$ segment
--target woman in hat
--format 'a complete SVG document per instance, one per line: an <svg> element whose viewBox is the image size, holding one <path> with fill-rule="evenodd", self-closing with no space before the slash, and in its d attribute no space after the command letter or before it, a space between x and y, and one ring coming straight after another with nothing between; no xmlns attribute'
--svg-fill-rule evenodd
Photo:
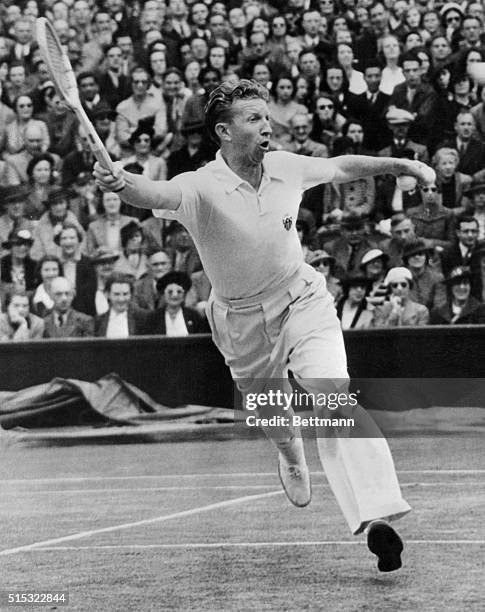
<svg viewBox="0 0 485 612"><path fill-rule="evenodd" d="M76 216L69 208L70 200L74 195L74 193L58 186L54 186L50 189L48 200L45 202L47 209L42 215L33 232L34 243L32 247L32 257L37 260L48 254L60 256L61 252L55 240L56 235L65 223L76 226L81 236L81 243L80 248L83 253L85 249L85 233Z"/></svg>
<svg viewBox="0 0 485 612"><path fill-rule="evenodd" d="M33 242L32 234L27 230L13 230L9 236L8 240L2 244L2 249L7 249L11 252L0 259L0 279L2 283L9 285L16 290L33 291L36 286L36 262L30 257L30 252Z"/></svg>
<svg viewBox="0 0 485 612"><path fill-rule="evenodd" d="M55 163L53 157L48 153L43 153L32 158L29 162L27 168L27 174L31 191L26 201L25 216L30 219L38 220L46 209L46 203L49 199L49 192L56 179L55 170Z"/></svg>
<svg viewBox="0 0 485 612"><path fill-rule="evenodd" d="M96 252L102 245L114 250L121 250L121 229L128 224L137 221L137 218L121 214L121 200L118 194L113 192L100 193L100 209L101 215L89 224L86 236L86 252L89 257L93 257Z"/></svg>
<svg viewBox="0 0 485 612"><path fill-rule="evenodd" d="M7 241L11 232L15 229L18 230L25 229L32 232L35 224L25 216L25 204L30 192L28 185L13 185L6 187L2 187L0 182L0 203L3 205L5 213L0 216L0 243Z"/></svg>
<svg viewBox="0 0 485 612"><path fill-rule="evenodd" d="M310 138L315 141L326 145L331 151L336 137L340 135L345 122L345 118L337 112L333 98L330 94L320 93L316 99L313 120L312 130L310 134Z"/></svg>
<svg viewBox="0 0 485 612"><path fill-rule="evenodd" d="M335 258L323 250L316 250L314 251L308 251L306 258L306 262L325 277L327 288L336 301L342 295L342 285L340 280L334 276L334 272Z"/></svg>
<svg viewBox="0 0 485 612"><path fill-rule="evenodd" d="M185 122L182 126L181 134L184 139L184 143L179 149L172 152L167 159L167 178L169 179L183 172L194 171L203 166L214 157L204 142L205 124L201 121L196 119Z"/></svg>
<svg viewBox="0 0 485 612"><path fill-rule="evenodd" d="M51 293L51 285L53 279L63 275L62 265L60 259L55 256L46 255L38 262L36 272L38 285L32 298L33 312L40 317L44 317L54 306L54 302Z"/></svg>
<svg viewBox="0 0 485 612"><path fill-rule="evenodd" d="M147 333L171 336L185 336L196 333L208 333L208 327L200 315L194 309L185 307L185 298L191 287L191 280L187 274L180 272L169 272L157 281L157 288L164 305L149 315L147 321Z"/></svg>
<svg viewBox="0 0 485 612"><path fill-rule="evenodd" d="M6 312L0 314L0 342L19 342L42 338L44 331L44 320L30 312L30 302L28 294L24 290L17 288L8 293L6 299Z"/></svg>
<svg viewBox="0 0 485 612"><path fill-rule="evenodd" d="M162 157L156 157L152 152L152 145L155 134L153 127L141 121L136 129L130 136L129 142L133 148L134 154L128 157L124 161L124 166L134 163L138 163L143 169L143 175L152 180L165 180L167 176L167 169L165 161Z"/></svg>
<svg viewBox="0 0 485 612"><path fill-rule="evenodd" d="M447 304L432 310L430 318L430 324L440 325L447 324L485 324L485 305L481 303L471 295L472 283L472 274L470 268L460 266L452 269L448 277L444 280L447 290Z"/></svg>
<svg viewBox="0 0 485 612"><path fill-rule="evenodd" d="M268 108L270 113L270 122L272 130L271 145L273 149L287 149L291 139L291 134L290 123L293 116L297 114L308 114L307 108L295 101L295 82L289 74L282 74L273 81L271 88L271 98L268 104Z"/></svg>
<svg viewBox="0 0 485 612"><path fill-rule="evenodd" d="M387 272L387 267L389 260L389 256L380 249L374 248L366 252L363 256L359 267L365 276L369 281L369 288L366 296L368 307L371 308L383 304L388 293L388 289L385 283L385 279Z"/></svg>
<svg viewBox="0 0 485 612"><path fill-rule="evenodd" d="M405 244L402 255L404 266L409 269L413 277L413 284L410 295L413 300L424 305L430 310L435 307L442 306L446 301L446 296L442 282L443 280L443 275L429 264L432 256L434 249L424 238L419 238L414 241Z"/></svg>
<svg viewBox="0 0 485 612"><path fill-rule="evenodd" d="M130 222L121 228L120 233L120 237L122 253L115 265L115 271L120 273L132 275L137 280L147 272L147 259L145 253L145 240L142 228L136 220Z"/></svg>
<svg viewBox="0 0 485 612"><path fill-rule="evenodd" d="M346 276L342 281L343 289L343 294L336 306L337 314L341 322L342 329L366 329L371 326L373 315L367 306L366 294L370 286L370 280L362 273L354 273Z"/></svg>
<svg viewBox="0 0 485 612"><path fill-rule="evenodd" d="M388 301L381 305L375 308L372 323L372 327L424 326L428 323L429 317L428 309L423 305L416 302L411 298L410 294L413 283L413 278L411 273L406 267L394 267L389 270L386 276L385 283L390 291Z"/></svg>

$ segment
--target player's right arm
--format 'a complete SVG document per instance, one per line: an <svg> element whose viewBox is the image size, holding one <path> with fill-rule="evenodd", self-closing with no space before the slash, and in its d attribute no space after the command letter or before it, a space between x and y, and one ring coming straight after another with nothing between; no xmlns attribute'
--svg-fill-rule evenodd
<svg viewBox="0 0 485 612"><path fill-rule="evenodd" d="M171 181L153 181L143 176L127 172L123 169L120 162L115 163L115 170L114 174L96 162L94 168L93 174L99 187L103 191L117 192L122 200L128 204L141 208L148 209L176 210L181 203L182 193L178 183Z"/></svg>

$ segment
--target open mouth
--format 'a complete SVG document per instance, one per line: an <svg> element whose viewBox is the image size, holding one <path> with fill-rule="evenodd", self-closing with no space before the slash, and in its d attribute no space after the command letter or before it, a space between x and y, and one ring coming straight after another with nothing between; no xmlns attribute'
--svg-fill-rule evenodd
<svg viewBox="0 0 485 612"><path fill-rule="evenodd" d="M262 140L259 145L263 150L268 151L269 149L269 140Z"/></svg>

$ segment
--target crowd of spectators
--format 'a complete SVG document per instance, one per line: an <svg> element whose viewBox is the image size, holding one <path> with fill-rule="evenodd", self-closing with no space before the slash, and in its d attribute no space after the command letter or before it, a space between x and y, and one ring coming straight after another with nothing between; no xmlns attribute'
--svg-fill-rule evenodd
<svg viewBox="0 0 485 612"><path fill-rule="evenodd" d="M344 184L321 184L305 192L296 224L306 261L325 276L344 329L436 324L485 323L485 2L444 3L433 0L146 0L3 0L0 7L0 299L0 341L89 336L124 337L137 334L185 335L208 330L204 312L211 286L186 228L122 203L117 193L99 193L91 176L94 160L86 135L55 89L35 41L35 18L45 16L52 22L76 73L82 103L112 158L129 170L159 181L202 166L214 158L217 147L204 128L204 106L212 90L223 81L252 78L269 88L272 135L270 149L323 158L348 154L389 156L423 160L436 169L436 183L401 191L394 176L385 175Z"/></svg>

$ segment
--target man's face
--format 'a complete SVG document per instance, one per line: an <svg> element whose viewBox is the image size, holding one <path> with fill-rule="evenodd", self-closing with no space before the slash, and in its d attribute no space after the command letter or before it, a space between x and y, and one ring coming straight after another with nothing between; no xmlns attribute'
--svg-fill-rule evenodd
<svg viewBox="0 0 485 612"><path fill-rule="evenodd" d="M439 37L434 40L431 44L430 50L434 58L439 61L444 60L451 52L451 48L445 37Z"/></svg>
<svg viewBox="0 0 485 612"><path fill-rule="evenodd" d="M481 32L481 26L479 22L476 18L468 17L463 21L462 28L463 37L469 44L473 44L479 41Z"/></svg>
<svg viewBox="0 0 485 612"><path fill-rule="evenodd" d="M82 25L86 25L90 20L90 11L88 3L83 0L78 0L73 7L73 13L77 24Z"/></svg>
<svg viewBox="0 0 485 612"><path fill-rule="evenodd" d="M176 96L179 92L181 88L182 82L179 76L174 73L170 73L165 77L164 82L164 92L167 96L172 97Z"/></svg>
<svg viewBox="0 0 485 612"><path fill-rule="evenodd" d="M319 0L319 6L321 15L325 15L325 16L329 17L333 16L335 9L335 7L334 0Z"/></svg>
<svg viewBox="0 0 485 612"><path fill-rule="evenodd" d="M467 300L470 296L471 290L471 285L469 279L464 279L457 281L451 285L451 292L454 299L459 302L463 302Z"/></svg>
<svg viewBox="0 0 485 612"><path fill-rule="evenodd" d="M420 62L413 60L409 60L404 62L402 68L403 72L406 82L409 87L416 87L420 84L421 80L421 75Z"/></svg>
<svg viewBox="0 0 485 612"><path fill-rule="evenodd" d="M97 94L99 93L99 88L96 81L93 77L89 76L84 78L79 82L79 86L80 94L82 99L87 101L92 102Z"/></svg>
<svg viewBox="0 0 485 612"><path fill-rule="evenodd" d="M457 116L455 124L455 130L458 137L463 140L469 140L471 137L475 128L475 124L473 116L469 113L464 113Z"/></svg>
<svg viewBox="0 0 485 612"><path fill-rule="evenodd" d="M388 36L383 39L382 44L382 50L385 57L391 59L398 59L400 52L399 44L397 40L394 36Z"/></svg>
<svg viewBox="0 0 485 612"><path fill-rule="evenodd" d="M300 61L300 66L301 70L304 75L309 77L313 77L317 75L319 71L319 63L317 57L312 53L306 53L301 56Z"/></svg>
<svg viewBox="0 0 485 612"><path fill-rule="evenodd" d="M439 30L440 26L440 22L437 13L427 13L423 18L423 25L424 29L428 31L429 33L434 34Z"/></svg>
<svg viewBox="0 0 485 612"><path fill-rule="evenodd" d="M70 308L74 297L74 293L69 282L65 279L60 277L52 281L51 290L52 298L54 302L54 307L58 312L63 313L67 312Z"/></svg>
<svg viewBox="0 0 485 612"><path fill-rule="evenodd" d="M316 111L319 119L324 122L329 120L333 117L334 109L334 103L328 98L318 98L316 105Z"/></svg>
<svg viewBox="0 0 485 612"><path fill-rule="evenodd" d="M478 229L478 223L470 221L471 222L464 222L462 221L456 231L457 236L460 243L464 246L468 248L473 248L477 242L479 230Z"/></svg>
<svg viewBox="0 0 485 612"><path fill-rule="evenodd" d="M120 283L116 282L111 285L110 290L108 294L108 299L112 307L115 311L119 313L126 312L128 308L131 298L131 287L129 283Z"/></svg>
<svg viewBox="0 0 485 612"><path fill-rule="evenodd" d="M26 318L29 314L29 299L27 296L23 296L17 295L19 296L13 296L11 301L9 305L9 309L15 312L19 317Z"/></svg>
<svg viewBox="0 0 485 612"><path fill-rule="evenodd" d="M221 70L224 66L225 60L225 54L224 50L220 47L215 47L210 50L209 57L210 62L213 67Z"/></svg>
<svg viewBox="0 0 485 612"><path fill-rule="evenodd" d="M206 25L209 12L205 4L201 3L195 3L192 8L192 18L194 25L202 27Z"/></svg>
<svg viewBox="0 0 485 612"><path fill-rule="evenodd" d="M313 37L318 35L319 30L321 21L321 17L318 11L312 11L304 14L302 21L302 26L305 33Z"/></svg>
<svg viewBox="0 0 485 612"><path fill-rule="evenodd" d="M122 62L122 53L120 47L112 47L107 54L107 61L108 69L114 70L116 73L120 69Z"/></svg>
<svg viewBox="0 0 485 612"><path fill-rule="evenodd" d="M342 227L342 233L345 238L350 245L355 246L359 245L362 241L365 233L365 229L364 225L354 225L349 227Z"/></svg>
<svg viewBox="0 0 485 612"><path fill-rule="evenodd" d="M108 13L100 12L96 14L95 21L96 29L98 33L110 33L112 25L111 19Z"/></svg>
<svg viewBox="0 0 485 612"><path fill-rule="evenodd" d="M172 16L178 19L184 19L187 15L187 8L184 0L170 0L169 7L169 11Z"/></svg>
<svg viewBox="0 0 485 612"><path fill-rule="evenodd" d="M356 144L360 144L363 142L364 134L363 127L359 124L355 123L351 123L348 129L347 136Z"/></svg>
<svg viewBox="0 0 485 612"><path fill-rule="evenodd" d="M150 62L152 70L155 75L163 75L167 68L166 59L165 53L161 51L156 51L158 52L153 52L150 56Z"/></svg>
<svg viewBox="0 0 485 612"><path fill-rule="evenodd" d="M383 5L378 4L370 9L370 17L371 25L378 31L382 31L386 27L388 16L385 10Z"/></svg>
<svg viewBox="0 0 485 612"><path fill-rule="evenodd" d="M250 38L252 51L256 57L262 57L266 50L266 36L261 32L257 32L252 34Z"/></svg>
<svg viewBox="0 0 485 612"><path fill-rule="evenodd" d="M478 211L483 212L485 208L485 189L477 191L473 194L473 205L474 209Z"/></svg>
<svg viewBox="0 0 485 612"><path fill-rule="evenodd" d="M310 124L308 119L302 115L296 115L291 121L292 129L292 133L295 140L299 143L303 143L307 140L310 130Z"/></svg>
<svg viewBox="0 0 485 612"><path fill-rule="evenodd" d="M225 18L221 15L217 15L213 14L210 18L209 23L209 28L213 34L216 38L222 36L225 30Z"/></svg>
<svg viewBox="0 0 485 612"><path fill-rule="evenodd" d="M116 193L112 192L107 192L103 194L103 207L105 211L108 215L117 215L120 210L121 202L120 198Z"/></svg>
<svg viewBox="0 0 485 612"><path fill-rule="evenodd" d="M13 66L10 70L10 80L13 85L17 87L21 86L25 83L26 79L25 68L22 66Z"/></svg>
<svg viewBox="0 0 485 612"><path fill-rule="evenodd" d="M229 22L231 26L234 30L243 30L246 26L246 19L243 11L239 8L235 8L229 11Z"/></svg>
<svg viewBox="0 0 485 612"><path fill-rule="evenodd" d="M411 219L405 219L394 227L391 231L393 236L399 243L404 244L410 242L415 239L414 228Z"/></svg>
<svg viewBox="0 0 485 612"><path fill-rule="evenodd" d="M378 90L380 85L382 74L382 70L378 67L370 67L365 70L364 74L364 78L368 89L370 93L376 93Z"/></svg>
<svg viewBox="0 0 485 612"><path fill-rule="evenodd" d="M422 200L424 205L431 205L431 206L436 204L440 202L441 197L438 192L437 185L434 183L421 187L421 192Z"/></svg>
<svg viewBox="0 0 485 612"><path fill-rule="evenodd" d="M331 91L335 92L340 90L343 84L343 70L339 68L329 68L327 72L327 83Z"/></svg>
<svg viewBox="0 0 485 612"><path fill-rule="evenodd" d="M142 98L146 96L148 90L149 84L149 77L147 73L143 71L138 71L133 74L132 81L132 87L133 95L137 98Z"/></svg>
<svg viewBox="0 0 485 612"><path fill-rule="evenodd" d="M159 279L167 273L170 272L172 267L170 259L166 253L162 252L157 252L150 257L148 261L148 265L151 275L155 281Z"/></svg>
<svg viewBox="0 0 485 612"><path fill-rule="evenodd" d="M30 23L27 21L19 21L15 24L15 37L17 41L21 44L26 44L30 42L32 38L32 29Z"/></svg>
<svg viewBox="0 0 485 612"><path fill-rule="evenodd" d="M208 54L208 46L205 40L197 38L193 39L190 45L193 58L201 62L205 62Z"/></svg>
<svg viewBox="0 0 485 612"><path fill-rule="evenodd" d="M133 42L130 36L119 36L117 39L117 43L121 49L124 59L128 59L132 56L134 51Z"/></svg>

